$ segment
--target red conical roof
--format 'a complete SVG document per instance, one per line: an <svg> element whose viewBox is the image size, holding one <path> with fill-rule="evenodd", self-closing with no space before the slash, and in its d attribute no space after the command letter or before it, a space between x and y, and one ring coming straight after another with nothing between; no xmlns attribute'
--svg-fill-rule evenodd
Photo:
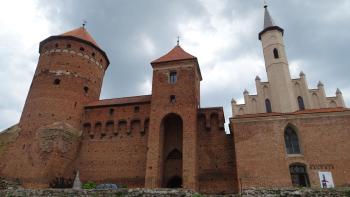
<svg viewBox="0 0 350 197"><path fill-rule="evenodd" d="M72 36L86 41L90 42L98 47L98 44L97 43L87 31L84 27L80 27L75 29L62 34L59 36Z"/></svg>
<svg viewBox="0 0 350 197"><path fill-rule="evenodd" d="M178 45L173 48L173 49L163 56L151 62L151 64L156 63L166 62L182 60L186 60L197 59L196 57L190 54L185 51Z"/></svg>

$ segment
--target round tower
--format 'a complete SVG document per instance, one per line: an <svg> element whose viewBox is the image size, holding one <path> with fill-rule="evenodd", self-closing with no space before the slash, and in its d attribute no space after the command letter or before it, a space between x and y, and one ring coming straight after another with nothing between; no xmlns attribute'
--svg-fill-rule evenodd
<svg viewBox="0 0 350 197"><path fill-rule="evenodd" d="M81 27L57 36L52 36L42 41L39 48L40 57L25 104L20 121L20 126L22 130L30 135L38 128L59 121L65 122L76 128L80 128L80 123L84 105L88 103L99 99L104 74L109 64L108 56L96 43L84 27Z"/></svg>
<svg viewBox="0 0 350 197"><path fill-rule="evenodd" d="M104 73L110 63L106 54L97 44L83 26L63 34L49 37L40 43L39 51L40 55L38 63L25 104L20 121L20 131L19 136L13 146L10 146L5 156L4 162L0 163L0 176L2 177L20 180L24 187L33 188L58 187L62 187L62 183L68 184L63 187L70 187L71 180L75 177L77 156L81 139L81 131L80 126L84 111L83 107L88 103L99 99ZM20 157L14 157L13 155L20 155Z"/></svg>

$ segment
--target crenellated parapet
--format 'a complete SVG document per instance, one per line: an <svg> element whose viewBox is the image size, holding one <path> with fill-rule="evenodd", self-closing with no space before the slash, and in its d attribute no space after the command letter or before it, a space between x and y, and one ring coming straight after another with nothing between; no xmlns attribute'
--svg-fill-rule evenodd
<svg viewBox="0 0 350 197"><path fill-rule="evenodd" d="M222 107L213 107L211 108L200 108L198 111L199 122L200 121L204 121L199 124L204 124L207 131L216 130L214 129L224 130L225 119L223 109Z"/></svg>
<svg viewBox="0 0 350 197"><path fill-rule="evenodd" d="M108 140L117 139L136 136L137 135L143 136L148 133L149 123L149 119L150 95L144 95L146 96L127 97L123 98L109 99L93 102L85 106L84 117L82 127L83 132L84 140Z"/></svg>

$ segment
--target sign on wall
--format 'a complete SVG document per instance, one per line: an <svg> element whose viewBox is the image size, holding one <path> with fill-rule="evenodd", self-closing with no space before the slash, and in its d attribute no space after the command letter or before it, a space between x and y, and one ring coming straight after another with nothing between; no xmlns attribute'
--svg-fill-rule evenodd
<svg viewBox="0 0 350 197"><path fill-rule="evenodd" d="M319 174L320 184L321 188L334 188L333 178L332 177L332 173L330 172L319 172Z"/></svg>

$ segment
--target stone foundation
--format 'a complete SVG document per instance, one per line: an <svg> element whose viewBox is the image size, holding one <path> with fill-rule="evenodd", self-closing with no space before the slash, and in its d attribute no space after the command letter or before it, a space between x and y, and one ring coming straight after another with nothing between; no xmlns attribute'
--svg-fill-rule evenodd
<svg viewBox="0 0 350 197"><path fill-rule="evenodd" d="M199 194L190 190L174 189L127 189L105 190L84 190L62 189L50 189L34 190L30 189L4 190L0 190L0 196L14 196L18 197L33 196L58 197L73 197L77 196L92 197L113 196L118 197L136 197L140 196L147 197L159 196L164 197L175 197L179 196L184 197L218 197L222 196L233 197L239 197L243 196L248 197L259 196L280 197L278 196L287 197L307 197L311 196L316 197L326 197L330 196L337 197L350 197L350 188L341 188L324 190L320 189L301 188L287 189L256 189L252 188L243 191L242 195L237 194L225 195L211 195Z"/></svg>

